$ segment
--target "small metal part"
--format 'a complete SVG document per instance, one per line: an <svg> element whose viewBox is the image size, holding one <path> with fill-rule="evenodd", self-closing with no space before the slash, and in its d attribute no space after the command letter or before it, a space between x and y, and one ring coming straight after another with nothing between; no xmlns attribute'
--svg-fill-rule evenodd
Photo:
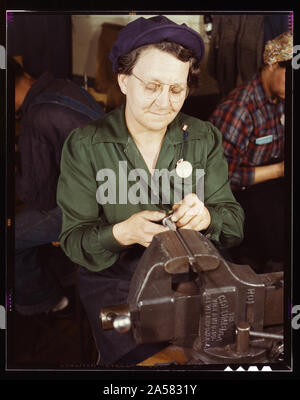
<svg viewBox="0 0 300 400"><path fill-rule="evenodd" d="M107 330L114 329L114 320L119 316L126 316L130 318L130 314L129 309L127 304L124 304L120 305L115 305L107 307L102 308L100 312L99 318L101 322L102 328L103 330Z"/></svg>
<svg viewBox="0 0 300 400"><path fill-rule="evenodd" d="M276 342L278 343L274 343L270 351L270 352L269 356L272 361L276 362L280 361L284 361L284 344L281 342Z"/></svg>
<svg viewBox="0 0 300 400"><path fill-rule="evenodd" d="M162 224L170 229L170 230L175 231L177 230L176 226L172 221L171 219L172 215L171 213L170 215L166 217L162 220Z"/></svg>
<svg viewBox="0 0 300 400"><path fill-rule="evenodd" d="M183 239L174 222L172 222L172 218L171 220L173 214L172 213L170 214L162 220L162 224L165 226L169 227L170 230L175 231L176 235L180 241L184 248L189 258L192 263L194 261L194 257L187 244L184 239Z"/></svg>
<svg viewBox="0 0 300 400"><path fill-rule="evenodd" d="M174 231L176 235L183 247L188 257L189 261L189 272L194 271L198 271L198 283L199 287L203 286L203 277L201 271L199 271L199 266L193 254L188 245L184 239L181 234L177 229L176 225L172 222L171 218L173 214L170 214L162 220L162 224L165 226L169 227L170 230Z"/></svg>
<svg viewBox="0 0 300 400"><path fill-rule="evenodd" d="M283 335L268 333L262 332L250 331L250 336L257 337L259 337L267 339L284 340L284 336Z"/></svg>
<svg viewBox="0 0 300 400"><path fill-rule="evenodd" d="M236 349L237 353L244 354L248 353L249 349L249 337L250 327L249 323L245 322L240 322L237 326L236 334L237 332L236 341Z"/></svg>
<svg viewBox="0 0 300 400"><path fill-rule="evenodd" d="M113 326L116 331L120 333L124 333L128 332L131 328L131 320L130 316L126 315L120 315L113 319Z"/></svg>

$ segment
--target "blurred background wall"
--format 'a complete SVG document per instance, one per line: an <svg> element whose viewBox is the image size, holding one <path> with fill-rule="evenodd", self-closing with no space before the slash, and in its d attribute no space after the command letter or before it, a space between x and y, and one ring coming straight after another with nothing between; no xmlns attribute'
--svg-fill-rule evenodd
<svg viewBox="0 0 300 400"><path fill-rule="evenodd" d="M129 14L57 14L25 12L11 12L9 18L7 28L7 53L18 58L29 73L35 77L47 70L58 78L68 78L86 87L95 98L106 105L107 110L112 109L124 100L117 84L116 75L112 73L111 66L108 55L120 29L130 22L141 16L148 18L153 15ZM189 96L182 110L202 119L206 119L218 100L239 84L249 79L259 69L262 59L263 47L266 41L271 39L290 28L291 16L288 12L272 14L206 14L164 14L170 19L179 24L184 23L201 34L205 43L206 53L201 65L200 85L194 97Z"/></svg>

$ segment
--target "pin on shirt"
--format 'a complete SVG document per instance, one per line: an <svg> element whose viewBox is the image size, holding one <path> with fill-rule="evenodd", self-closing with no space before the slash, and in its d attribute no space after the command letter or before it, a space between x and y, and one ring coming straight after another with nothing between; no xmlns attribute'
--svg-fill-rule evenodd
<svg viewBox="0 0 300 400"><path fill-rule="evenodd" d="M191 163L182 159L181 159L177 161L176 167L176 171L177 175L181 178L186 178L190 176L192 172L193 169Z"/></svg>
<svg viewBox="0 0 300 400"><path fill-rule="evenodd" d="M190 176L192 172L193 168L191 163L188 161L184 160L184 148L186 139L189 134L188 130L187 132L188 125L183 125L182 129L184 136L184 138L181 150L181 158L177 161L176 166L176 174L181 178L186 178Z"/></svg>

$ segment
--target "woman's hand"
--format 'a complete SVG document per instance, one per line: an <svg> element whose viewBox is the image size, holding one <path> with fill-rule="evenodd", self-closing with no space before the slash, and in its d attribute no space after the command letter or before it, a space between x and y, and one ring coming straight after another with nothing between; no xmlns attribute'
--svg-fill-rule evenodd
<svg viewBox="0 0 300 400"><path fill-rule="evenodd" d="M163 212L157 211L150 211L146 210L134 214L126 220L121 222L114 225L112 230L113 234L118 242L123 245L129 245L137 243L142 245L145 247L149 246L153 238L153 236L159 233L164 232L169 230L169 228L165 227L161 224L155 223L160 221L167 215Z"/></svg>
<svg viewBox="0 0 300 400"><path fill-rule="evenodd" d="M200 200L196 194L192 193L186 195L182 201L174 205L172 209L173 213L171 220L176 224L177 228L191 229L194 230L199 231L207 229L209 227L211 220L210 214L208 210L204 205L204 203Z"/></svg>

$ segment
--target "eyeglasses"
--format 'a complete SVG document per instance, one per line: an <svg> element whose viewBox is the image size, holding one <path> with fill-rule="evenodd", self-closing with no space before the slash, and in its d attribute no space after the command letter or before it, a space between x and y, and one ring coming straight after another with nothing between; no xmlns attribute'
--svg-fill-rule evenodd
<svg viewBox="0 0 300 400"><path fill-rule="evenodd" d="M133 76L141 82L143 86L144 90L144 94L146 98L153 101L158 98L161 94L163 90L163 86L165 85L169 86L169 94L171 102L174 103L182 101L183 98L187 96L188 92L188 88L186 84L174 84L172 85L150 81L145 81L134 74L132 73L130 74Z"/></svg>

